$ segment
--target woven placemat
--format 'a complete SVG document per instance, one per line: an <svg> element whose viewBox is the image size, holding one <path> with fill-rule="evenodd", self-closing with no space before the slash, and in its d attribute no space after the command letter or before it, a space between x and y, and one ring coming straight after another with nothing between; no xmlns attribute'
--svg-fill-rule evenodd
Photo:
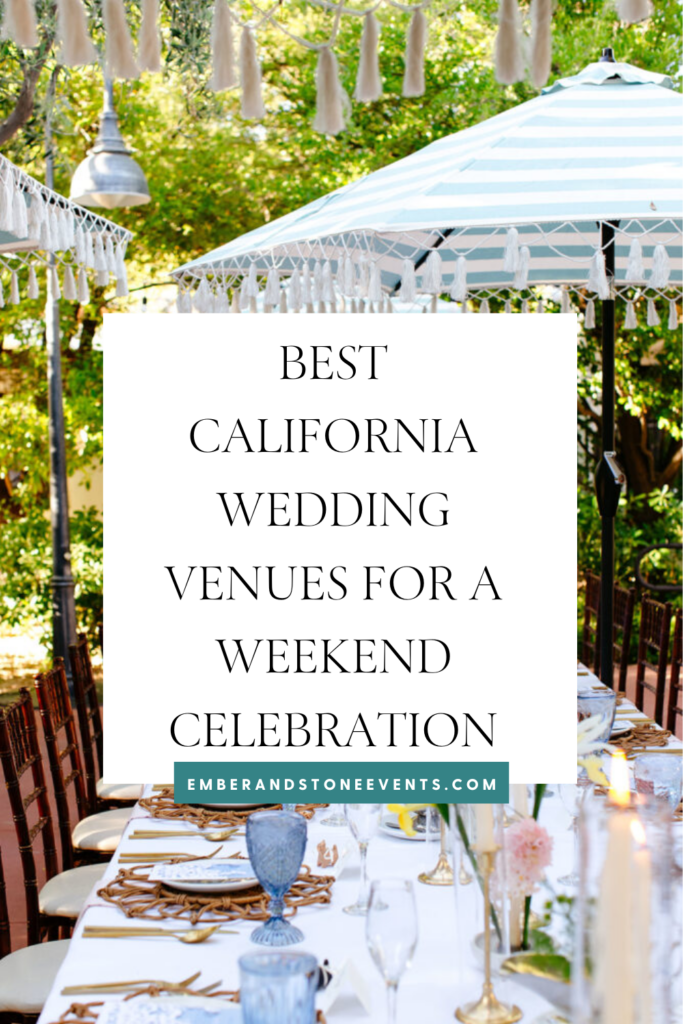
<svg viewBox="0 0 683 1024"><path fill-rule="evenodd" d="M645 723L641 725L636 725L612 741L612 745L624 752L627 758L632 759L637 755L645 752L649 749L667 747L672 734L670 731L649 723Z"/></svg>
<svg viewBox="0 0 683 1024"><path fill-rule="evenodd" d="M215 828L216 824L224 824L228 826L242 826L251 814L266 809L266 807L252 808L240 810L213 810L208 807L200 807L192 805L175 803L173 787L167 787L147 798L141 799L138 804L147 811L152 818L187 822L198 828ZM329 806L328 804L297 804L296 811L307 819L311 819L317 809ZM267 805L268 810L282 810L282 804Z"/></svg>
<svg viewBox="0 0 683 1024"><path fill-rule="evenodd" d="M200 921L244 921L255 922L268 920L269 897L259 885L232 893L204 895L175 891L149 878L150 865L141 865L134 867L120 869L116 878L106 886L98 890L98 895L108 903L115 905L129 918L141 918L153 920L186 919L195 924ZM335 880L332 876L313 874L309 866L303 865L299 876L285 897L285 917L293 917L301 906L328 905L331 900L331 890Z"/></svg>

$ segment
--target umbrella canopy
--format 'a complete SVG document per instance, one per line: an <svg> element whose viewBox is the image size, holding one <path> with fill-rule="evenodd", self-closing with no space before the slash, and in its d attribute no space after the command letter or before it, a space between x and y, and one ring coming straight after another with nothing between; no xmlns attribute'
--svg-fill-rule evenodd
<svg viewBox="0 0 683 1024"><path fill-rule="evenodd" d="M466 130L435 142L416 153L208 253L173 272L188 305L191 291L197 289L195 305L208 311L216 308L216 299L247 277L246 290L255 297L260 276L271 274L270 296L276 304L280 277L313 273L313 300L333 301L340 295L376 298L403 290L408 299L415 288L433 294L449 294L458 301L541 285L562 285L587 289L604 299L607 287L601 255L601 224L616 221L615 256L616 286L645 286L660 292L683 278L681 204L683 99L669 78L623 63L595 62L571 78L558 80L538 97ZM413 285L410 263L418 275Z"/></svg>
<svg viewBox="0 0 683 1024"><path fill-rule="evenodd" d="M99 286L108 285L111 275L116 280L118 296L126 296L128 292L125 258L126 248L132 236L128 230L75 204L45 186L0 155L0 309L6 301L12 304L20 303L23 292L28 299L38 299L40 290L36 271L44 270L51 275L54 297L89 302L88 273ZM6 299L3 287L3 271L8 273L9 287Z"/></svg>

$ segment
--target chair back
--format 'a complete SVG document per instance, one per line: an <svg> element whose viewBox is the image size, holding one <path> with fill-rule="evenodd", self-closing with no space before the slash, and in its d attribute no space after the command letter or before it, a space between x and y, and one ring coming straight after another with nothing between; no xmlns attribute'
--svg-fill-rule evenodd
<svg viewBox="0 0 683 1024"><path fill-rule="evenodd" d="M3 866L1 848L0 850L0 959L8 955L11 951L11 941L9 915L6 894L6 886Z"/></svg>
<svg viewBox="0 0 683 1024"><path fill-rule="evenodd" d="M85 774L85 781L90 812L94 814L98 807L97 780L103 776L103 731L101 713L87 641L85 634L79 634L77 642L69 646L69 654L72 671L76 712L78 719Z"/></svg>
<svg viewBox="0 0 683 1024"><path fill-rule="evenodd" d="M644 597L641 602L641 613L639 635L635 703L639 710L644 710L645 690L655 696L653 718L660 726L663 722L664 702L672 609L671 604L658 602Z"/></svg>
<svg viewBox="0 0 683 1024"><path fill-rule="evenodd" d="M33 845L39 835L41 835L47 880L58 872L57 853L43 765L39 745L31 693L23 687L17 700L10 705L0 709L0 758L18 840L24 880L29 945L41 940L41 920L38 895L38 883ZM0 950L4 941L2 933L2 897L0 897ZM35 821L29 824L29 810L35 805Z"/></svg>
<svg viewBox="0 0 683 1024"><path fill-rule="evenodd" d="M682 620L683 616L681 609L677 609L675 614L674 623L672 652L669 681L668 703L666 728L676 734L676 716L683 718L683 709L679 700L679 696L683 691L683 685L681 681L683 652Z"/></svg>
<svg viewBox="0 0 683 1024"><path fill-rule="evenodd" d="M617 690L624 691L626 686L635 602L635 589L615 586L613 601L613 662L618 673ZM589 572L585 576L586 588L582 643L582 661L602 679L600 659L600 598L601 578ZM614 687L614 680L603 679L604 684Z"/></svg>
<svg viewBox="0 0 683 1024"><path fill-rule="evenodd" d="M613 639L614 665L618 672L617 690L625 692L626 687L636 594L635 588L623 588L615 585L613 603ZM612 685L612 681L606 681L608 685Z"/></svg>
<svg viewBox="0 0 683 1024"><path fill-rule="evenodd" d="M88 815L88 803L76 730L63 660L55 657L52 670L36 675L35 683L57 808L64 871L74 866L69 805L69 787L74 786L78 821Z"/></svg>
<svg viewBox="0 0 683 1024"><path fill-rule="evenodd" d="M598 625L600 594L600 577L588 571L585 576L585 599L582 638L582 648L581 659L584 664L598 675L599 661Z"/></svg>

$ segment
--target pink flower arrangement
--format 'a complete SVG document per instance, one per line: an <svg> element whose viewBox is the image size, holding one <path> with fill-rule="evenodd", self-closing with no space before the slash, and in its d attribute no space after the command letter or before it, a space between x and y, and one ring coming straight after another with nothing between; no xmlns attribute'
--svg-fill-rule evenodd
<svg viewBox="0 0 683 1024"><path fill-rule="evenodd" d="M513 823L506 831L505 836L508 894L512 897L529 896L534 892L544 876L545 869L550 865L552 857L553 841L546 829L541 826L531 816Z"/></svg>

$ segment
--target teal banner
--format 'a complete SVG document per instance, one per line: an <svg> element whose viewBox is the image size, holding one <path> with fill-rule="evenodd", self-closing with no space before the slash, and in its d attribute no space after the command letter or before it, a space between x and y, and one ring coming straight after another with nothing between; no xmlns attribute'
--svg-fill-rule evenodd
<svg viewBox="0 0 683 1024"><path fill-rule="evenodd" d="M204 804L219 803L342 803L346 802L391 803L506 803L509 798L509 762L447 762L443 763L413 762L258 762L252 763L176 762L174 768L175 802Z"/></svg>

